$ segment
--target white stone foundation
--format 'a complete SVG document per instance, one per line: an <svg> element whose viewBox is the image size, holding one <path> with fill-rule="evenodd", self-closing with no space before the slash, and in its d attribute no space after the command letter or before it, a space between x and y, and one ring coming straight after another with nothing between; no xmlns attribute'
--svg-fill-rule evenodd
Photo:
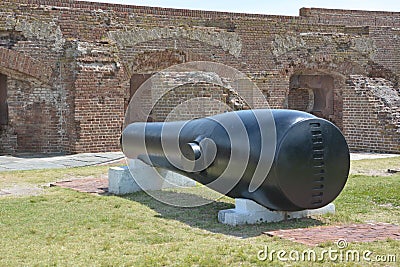
<svg viewBox="0 0 400 267"><path fill-rule="evenodd" d="M118 195L122 195L140 191L155 190L159 190L168 188L185 187L192 187L196 185L195 181L174 172L162 169L152 167L139 160L130 160L130 171L127 166L121 167L110 167L108 174L108 178L109 182L108 191L113 194Z"/></svg>
<svg viewBox="0 0 400 267"><path fill-rule="evenodd" d="M218 221L224 224L233 225L233 226L247 224L254 224L266 222L278 222L286 220L302 218L308 217L312 215L320 215L330 213L335 213L335 205L331 203L323 207L318 209L298 211L293 212L281 211L272 211L262 206L251 200L245 199L235 199L235 209L220 210L218 214Z"/></svg>

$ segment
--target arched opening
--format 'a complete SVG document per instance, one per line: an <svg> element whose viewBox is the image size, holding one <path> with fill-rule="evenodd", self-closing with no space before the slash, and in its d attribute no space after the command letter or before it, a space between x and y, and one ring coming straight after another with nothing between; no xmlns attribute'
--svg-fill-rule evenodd
<svg viewBox="0 0 400 267"><path fill-rule="evenodd" d="M190 61L196 61L191 59L199 57L191 54L183 57L184 52L174 51L175 55L180 55L181 63L174 55L171 62L163 61L163 65L170 65L163 69L159 69L160 64L154 59L157 58L165 59L164 55L169 51L161 51L157 53L153 53L153 57L151 61L137 60L142 65L136 65L132 72L130 80L129 95L130 100L135 94L135 101L140 101L139 104L131 105L127 111L126 119L125 123L133 121L155 121L160 122L174 120L188 120L203 117L211 116L233 110L250 109L249 104L228 84L233 82L226 78L224 82L227 86L217 83L222 81L219 73L212 70L204 70L199 65L200 71L195 72L189 67L178 67L174 68L173 66ZM149 114L144 114L142 110L149 110ZM145 86L138 90L146 82ZM253 96L249 94L249 99Z"/></svg>
<svg viewBox="0 0 400 267"><path fill-rule="evenodd" d="M131 76L129 83L128 101L125 101L125 106L124 110L126 111L130 102L132 98L138 90L142 85L144 83L154 75L154 73L133 73ZM149 102L151 98L151 92L146 92L143 98L143 93L141 97L143 102ZM146 120L149 122L153 121L153 117L150 117Z"/></svg>
<svg viewBox="0 0 400 267"><path fill-rule="evenodd" d="M231 105L234 109L245 109L249 108L233 93L222 86L216 86L214 81L215 75L211 74L203 73L200 78L201 82L196 81L191 70L181 69L170 69L168 68L183 63L191 62L216 61L210 54L203 52L209 50L205 48L194 51L185 49L186 40L179 40L174 44L175 48L164 49L160 50L158 49L142 52L136 55L132 61L126 64L126 72L129 76L129 91L127 85L125 100L127 106L134 94L140 101L140 105L130 106L127 110L125 123L133 121L163 121L172 119L177 120L186 120L200 117L209 116L224 112L231 109ZM146 84L146 88L142 87L143 90L137 90L152 77L151 82ZM143 110L150 110L149 114L144 114ZM221 50L221 55L230 56ZM205 44L196 44L200 48ZM184 49L175 49L180 46ZM154 43L156 48L159 43ZM168 91L163 91L168 87Z"/></svg>
<svg viewBox="0 0 400 267"><path fill-rule="evenodd" d="M130 100L132 97L143 83L147 80L153 75L149 73L135 73L131 76L130 83Z"/></svg>
<svg viewBox="0 0 400 267"><path fill-rule="evenodd" d="M3 74L0 73L0 126L3 126L8 124L8 111L7 92L7 76Z"/></svg>
<svg viewBox="0 0 400 267"><path fill-rule="evenodd" d="M0 47L0 58L5 59L0 61L0 154L31 153L46 153L61 152L63 148L61 137L62 129L60 120L61 100L60 94L50 86L53 70L48 63L28 56L21 52L6 48Z"/></svg>
<svg viewBox="0 0 400 267"><path fill-rule="evenodd" d="M325 74L296 74L291 77L290 82L290 86L288 98L288 108L308 112L314 115L331 121L335 121L334 98L334 92L335 84L333 76Z"/></svg>
<svg viewBox="0 0 400 267"><path fill-rule="evenodd" d="M9 99L9 90L8 86L9 78L6 74L0 73L0 141L1 139L0 146L0 154L15 154L17 147L17 136L14 130L10 125L9 110L9 103L8 105Z"/></svg>
<svg viewBox="0 0 400 267"><path fill-rule="evenodd" d="M144 83L155 74L171 66L178 64L183 63L187 61L187 56L184 52L177 50L164 49L164 50L149 51L143 52L137 55L134 60L132 65L128 65L127 72L129 76L129 89L126 93L125 100L125 105L124 110L131 114L127 116L133 116L131 111L127 110L130 102L132 98L143 84ZM140 94L141 104L144 106L151 105L152 95L151 89L150 91L141 92ZM145 119L148 121L154 121L153 117L150 113L150 116Z"/></svg>

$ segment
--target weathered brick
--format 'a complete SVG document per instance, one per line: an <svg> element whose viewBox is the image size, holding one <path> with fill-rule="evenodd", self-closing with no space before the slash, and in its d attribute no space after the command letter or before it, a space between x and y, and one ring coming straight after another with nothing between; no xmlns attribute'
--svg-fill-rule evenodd
<svg viewBox="0 0 400 267"><path fill-rule="evenodd" d="M336 123L343 131L352 150L400 153L400 102L393 101L389 103L383 93L399 97L398 80L400 69L400 13L338 10L302 8L298 17L175 9L95 3L70 0L2 0L0 4L0 73L7 76L9 123L0 127L0 153L31 152L63 152L68 153L119 150L119 139L126 109L131 96L140 84L131 85L131 78L137 75L151 75L176 64L197 61L211 61L224 64L242 71L256 84L272 108L294 108L314 112ZM240 94L231 88L213 84L194 83L174 88L151 108L151 102L157 93L157 86L150 92L145 92L141 101L142 107L152 110L151 117L142 120L184 119L210 115L230 110L247 109L251 107L265 107L262 100L252 95L250 90L241 90ZM300 91L293 90L293 78L303 75L332 78L331 88L320 88L316 85L303 83ZM312 108L321 103L317 95L321 89L328 89L326 93L331 101L323 112L318 113ZM166 77L165 82L173 85L182 78L178 76ZM171 113L178 104L182 108ZM380 91L375 88L387 88Z"/></svg>

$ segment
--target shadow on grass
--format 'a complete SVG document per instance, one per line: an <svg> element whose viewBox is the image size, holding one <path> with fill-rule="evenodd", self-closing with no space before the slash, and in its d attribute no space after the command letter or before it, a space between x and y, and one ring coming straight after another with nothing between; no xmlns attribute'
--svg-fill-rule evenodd
<svg viewBox="0 0 400 267"><path fill-rule="evenodd" d="M120 196L125 199L138 202L149 207L159 214L154 217L156 217L179 221L190 226L216 233L233 236L241 238L246 238L258 236L267 231L282 229L305 228L322 225L324 224L322 221L309 218L292 220L275 223L264 223L253 225L230 226L219 223L217 218L218 216L218 211L226 209L234 208L234 204L221 201L214 201L209 204L192 208L176 207L161 202L143 192L122 196ZM207 200L206 198L193 194L164 191L159 191L164 197L178 199L182 199L203 202Z"/></svg>

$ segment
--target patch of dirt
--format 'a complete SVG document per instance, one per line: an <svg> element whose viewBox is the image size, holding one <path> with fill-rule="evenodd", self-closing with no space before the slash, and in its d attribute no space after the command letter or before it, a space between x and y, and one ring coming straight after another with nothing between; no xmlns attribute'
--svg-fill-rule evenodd
<svg viewBox="0 0 400 267"><path fill-rule="evenodd" d="M39 195L43 193L43 188L41 188L33 186L25 186L15 185L15 186L8 188L0 189L0 197L5 196L35 196Z"/></svg>
<svg viewBox="0 0 400 267"><path fill-rule="evenodd" d="M350 174L357 174L371 176L390 176L394 174L392 173L390 173L386 170L350 170Z"/></svg>

